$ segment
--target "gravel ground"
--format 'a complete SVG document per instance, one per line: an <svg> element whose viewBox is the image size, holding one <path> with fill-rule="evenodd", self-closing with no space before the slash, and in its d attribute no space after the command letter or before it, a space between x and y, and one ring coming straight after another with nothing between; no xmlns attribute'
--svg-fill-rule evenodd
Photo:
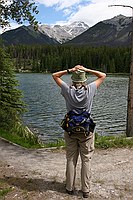
<svg viewBox="0 0 133 200"><path fill-rule="evenodd" d="M81 160L79 159L77 168L76 189L75 194L71 196L65 193L65 167L66 161L65 154L65 150L59 149L50 149L28 150L12 144L0 138L0 191L7 189L10 191L2 197L0 195L0 200L43 200L72 200L83 199L82 194L80 190L80 168ZM103 200L107 199L112 200L133 200L133 148L130 149L126 148L122 148L120 149L96 150L92 160L92 171L91 190L90 195L88 199L95 200Z"/></svg>

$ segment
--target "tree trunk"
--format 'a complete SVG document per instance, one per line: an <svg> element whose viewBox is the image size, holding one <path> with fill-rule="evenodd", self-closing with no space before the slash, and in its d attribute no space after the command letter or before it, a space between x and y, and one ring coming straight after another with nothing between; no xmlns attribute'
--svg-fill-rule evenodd
<svg viewBox="0 0 133 200"><path fill-rule="evenodd" d="M133 137L133 18L132 21L132 38L131 53L131 62L130 69L129 82L128 95L128 99L127 114L127 122L126 131L126 135L129 137Z"/></svg>

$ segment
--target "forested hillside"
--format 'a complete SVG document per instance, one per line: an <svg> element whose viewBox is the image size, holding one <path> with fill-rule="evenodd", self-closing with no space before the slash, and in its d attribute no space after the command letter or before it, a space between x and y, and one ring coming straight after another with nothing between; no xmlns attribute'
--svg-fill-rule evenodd
<svg viewBox="0 0 133 200"><path fill-rule="evenodd" d="M100 47L79 46L61 45L40 45L36 46L32 45L28 46L22 45L18 45L20 46L13 46L7 47L7 51L12 59L14 64L14 69L17 71L24 71L28 70L34 72L54 72L58 70L61 70L75 66L77 64L81 64L87 67L104 71L110 73L127 73L129 72L130 60L131 55L130 54L130 47L104 47L106 46Z"/></svg>

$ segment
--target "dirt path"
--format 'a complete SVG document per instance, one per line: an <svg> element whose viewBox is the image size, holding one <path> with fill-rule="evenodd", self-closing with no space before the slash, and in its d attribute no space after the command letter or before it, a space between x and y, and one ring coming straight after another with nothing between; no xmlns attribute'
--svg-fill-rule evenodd
<svg viewBox="0 0 133 200"><path fill-rule="evenodd" d="M73 200L82 199L82 195L80 191L80 164L81 162L79 158L77 169L77 179L76 185L77 189L74 196L70 196L65 193L65 162L66 162L64 150L48 150L44 149L38 150L30 150L24 149L18 146L10 144L0 139L0 190L4 188L9 188L11 191L7 193L3 199L6 200L54 200L52 199L61 200L67 200L71 199ZM92 176L91 191L89 199L96 200L102 200L106 199L113 200L133 200L133 148L131 149L123 148L125 149L98 150L96 150L92 160Z"/></svg>

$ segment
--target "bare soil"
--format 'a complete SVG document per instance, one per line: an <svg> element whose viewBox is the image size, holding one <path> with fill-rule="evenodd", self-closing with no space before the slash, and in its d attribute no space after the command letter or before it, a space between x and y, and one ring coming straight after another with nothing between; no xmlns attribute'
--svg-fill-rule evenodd
<svg viewBox="0 0 133 200"><path fill-rule="evenodd" d="M77 169L76 186L76 190L74 195L72 196L65 193L65 167L66 161L65 154L65 150L59 149L50 149L28 150L16 145L10 143L0 138L0 191L3 191L5 189L9 189L9 192L2 197L0 195L0 199L7 200L71 200L83 199L82 194L80 190L80 167L81 161L79 158ZM107 199L112 200L133 200L133 148L129 149L127 148L123 148L119 149L96 150L92 160L92 169L91 190L90 195L88 199L95 200L103 200Z"/></svg>

